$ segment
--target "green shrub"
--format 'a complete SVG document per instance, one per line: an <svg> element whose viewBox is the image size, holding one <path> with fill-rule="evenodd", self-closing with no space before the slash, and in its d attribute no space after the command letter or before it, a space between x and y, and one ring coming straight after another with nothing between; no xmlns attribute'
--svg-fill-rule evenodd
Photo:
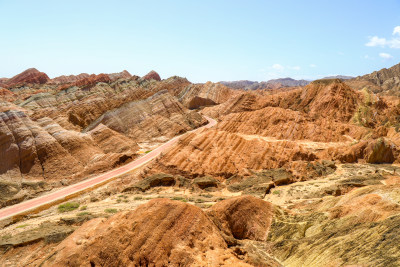
<svg viewBox="0 0 400 267"><path fill-rule="evenodd" d="M30 225L28 224L23 224L16 227L17 228L24 228Z"/></svg>
<svg viewBox="0 0 400 267"><path fill-rule="evenodd" d="M117 209L113 208L108 208L104 210L106 213L116 213L119 211Z"/></svg>
<svg viewBox="0 0 400 267"><path fill-rule="evenodd" d="M86 210L87 208L87 206L85 205L81 207L80 210Z"/></svg>
<svg viewBox="0 0 400 267"><path fill-rule="evenodd" d="M63 204L62 204L58 206L58 211L62 213L65 212L71 211L76 209L78 208L80 204L76 202L68 202Z"/></svg>

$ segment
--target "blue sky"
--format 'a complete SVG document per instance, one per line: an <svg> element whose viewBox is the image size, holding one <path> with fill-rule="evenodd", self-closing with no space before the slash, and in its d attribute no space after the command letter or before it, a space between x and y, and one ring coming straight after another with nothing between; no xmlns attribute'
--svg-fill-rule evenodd
<svg viewBox="0 0 400 267"><path fill-rule="evenodd" d="M186 77L193 82L232 80L265 80L282 77L313 79L329 75L361 75L400 63L400 29L395 27L400 26L400 1L389 0L339 1L290 1L286 0L276 1L224 1L220 0L152 1L46 1L0 0L0 77L10 77L30 67L35 67L53 77L64 74L120 72L125 69L132 74L143 75L154 68L163 78L175 75Z"/></svg>

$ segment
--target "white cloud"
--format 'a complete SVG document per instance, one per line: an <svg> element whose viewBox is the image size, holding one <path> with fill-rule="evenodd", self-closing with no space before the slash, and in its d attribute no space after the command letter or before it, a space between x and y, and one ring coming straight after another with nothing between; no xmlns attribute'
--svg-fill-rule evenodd
<svg viewBox="0 0 400 267"><path fill-rule="evenodd" d="M292 66L294 67L289 67L289 68L297 71L301 69L300 66Z"/></svg>
<svg viewBox="0 0 400 267"><path fill-rule="evenodd" d="M364 57L365 59L369 59L370 58L369 55L365 55Z"/></svg>
<svg viewBox="0 0 400 267"><path fill-rule="evenodd" d="M393 57L393 56L387 53L379 53L379 56L384 59L392 59Z"/></svg>
<svg viewBox="0 0 400 267"><path fill-rule="evenodd" d="M387 46L387 40L384 38L380 38L376 36L372 36L374 37L369 37L370 41L364 45L371 47L379 46L384 47L386 44Z"/></svg>
<svg viewBox="0 0 400 267"><path fill-rule="evenodd" d="M273 63L272 68L279 71L283 71L285 68L285 67L279 64L274 64Z"/></svg>
<svg viewBox="0 0 400 267"><path fill-rule="evenodd" d="M396 26L393 31L393 35L397 35L396 34L400 35L400 26Z"/></svg>
<svg viewBox="0 0 400 267"><path fill-rule="evenodd" d="M315 64L312 64L308 65L312 68L314 68L318 66Z"/></svg>
<svg viewBox="0 0 400 267"><path fill-rule="evenodd" d="M396 26L393 31L393 35L396 37L392 37L392 39L381 38L377 36L375 36L369 37L369 42L368 42L364 45L371 47L376 47L376 46L393 48L396 49L400 49L400 26Z"/></svg>
<svg viewBox="0 0 400 267"><path fill-rule="evenodd" d="M400 37L399 39L395 39L391 40L389 44L390 48L393 48L400 49Z"/></svg>

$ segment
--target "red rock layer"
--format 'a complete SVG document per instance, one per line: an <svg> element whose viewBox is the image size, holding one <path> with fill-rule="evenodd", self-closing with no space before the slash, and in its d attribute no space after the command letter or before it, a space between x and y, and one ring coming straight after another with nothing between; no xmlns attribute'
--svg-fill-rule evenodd
<svg viewBox="0 0 400 267"><path fill-rule="evenodd" d="M308 117L305 113L277 107L268 107L254 111L244 112L230 114L224 117L217 127L222 130L231 132L274 137L278 139L295 140L300 140L305 139L320 142L329 142L348 141L352 138L359 139L367 134L368 130L363 127L333 121L325 119L320 119L314 120Z"/></svg>
<svg viewBox="0 0 400 267"><path fill-rule="evenodd" d="M69 75L67 76L63 75L52 79L49 83L61 84L68 83L72 83L85 78L88 78L90 75L86 73L82 73L78 75Z"/></svg>
<svg viewBox="0 0 400 267"><path fill-rule="evenodd" d="M19 74L7 80L4 85L7 87L11 87L18 86L26 84L43 84L49 81L50 80L48 76L45 73L41 72L34 68L30 68Z"/></svg>
<svg viewBox="0 0 400 267"><path fill-rule="evenodd" d="M82 87L90 87L95 85L100 82L108 83L112 81L111 80L110 77L106 74L102 74L104 73L97 75L93 74L88 77L81 79L72 84L75 86Z"/></svg>
<svg viewBox="0 0 400 267"><path fill-rule="evenodd" d="M199 133L191 133L181 138L178 144L176 145L163 155L154 166L154 171L175 172L190 176L208 175L217 176L228 178L235 174L246 174L246 169L252 169L257 170L277 168L287 166L292 161L298 161L302 160L309 161L315 160L316 156L295 142L289 141L266 142L258 139L247 140L239 135L232 133L210 129L206 129Z"/></svg>
<svg viewBox="0 0 400 267"><path fill-rule="evenodd" d="M142 77L142 79L148 80L152 80L161 81L161 79L158 73L153 70L149 72L149 73Z"/></svg>

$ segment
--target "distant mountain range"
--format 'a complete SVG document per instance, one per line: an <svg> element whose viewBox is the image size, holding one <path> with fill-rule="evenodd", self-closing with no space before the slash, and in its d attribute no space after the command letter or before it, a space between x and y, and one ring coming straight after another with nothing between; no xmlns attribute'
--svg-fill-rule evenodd
<svg viewBox="0 0 400 267"><path fill-rule="evenodd" d="M261 89L274 89L282 87L304 86L310 83L310 81L306 80L297 80L290 78L281 78L277 79L274 79L266 81L259 82L255 81L244 80L236 81L221 81L220 83L234 89L254 90Z"/></svg>
<svg viewBox="0 0 400 267"><path fill-rule="evenodd" d="M336 79L345 80L349 80L354 78L356 77L350 76L341 75L337 75L335 76L330 76L322 78L323 79Z"/></svg>

